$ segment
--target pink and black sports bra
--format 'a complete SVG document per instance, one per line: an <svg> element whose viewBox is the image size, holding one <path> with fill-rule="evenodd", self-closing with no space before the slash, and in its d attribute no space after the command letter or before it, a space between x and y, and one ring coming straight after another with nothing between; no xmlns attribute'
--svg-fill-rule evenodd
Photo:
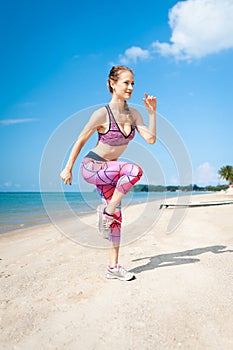
<svg viewBox="0 0 233 350"><path fill-rule="evenodd" d="M108 113L109 119L109 129L104 133L102 133L98 132L98 141L105 144L112 146L117 146L126 145L134 138L135 134L135 125L131 125L131 132L126 137L124 134L119 127L119 126L116 121L112 112L109 105L104 106L106 107Z"/></svg>

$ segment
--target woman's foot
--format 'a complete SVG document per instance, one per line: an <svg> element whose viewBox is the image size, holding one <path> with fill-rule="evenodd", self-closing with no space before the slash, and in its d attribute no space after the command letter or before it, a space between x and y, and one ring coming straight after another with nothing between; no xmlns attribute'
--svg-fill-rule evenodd
<svg viewBox="0 0 233 350"><path fill-rule="evenodd" d="M121 265L117 264L117 266L113 268L112 268L108 266L107 268L107 272L106 277L109 279L118 279L124 281L129 281L133 279L135 279L135 275L132 273L124 269Z"/></svg>
<svg viewBox="0 0 233 350"><path fill-rule="evenodd" d="M115 221L114 216L115 215L111 215L105 212L105 207L104 205L100 205L97 207L98 223L98 231L105 239L109 239L111 231L111 228L110 228L113 222Z"/></svg>

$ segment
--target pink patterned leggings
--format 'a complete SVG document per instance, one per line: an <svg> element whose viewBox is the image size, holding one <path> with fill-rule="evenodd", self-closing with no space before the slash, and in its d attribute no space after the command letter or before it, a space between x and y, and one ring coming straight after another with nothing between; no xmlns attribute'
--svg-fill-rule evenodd
<svg viewBox="0 0 233 350"><path fill-rule="evenodd" d="M100 195L103 203L105 204L109 203L112 197L115 190L116 189L125 195L132 187L142 176L142 169L137 165L132 163L116 161L103 161L97 160L87 157L85 157L82 162L81 167L81 172L83 177L88 183L96 185L98 192ZM121 227L122 217L121 210L121 206L119 205L114 214L117 221L113 222L111 226L111 232L109 240L113 242L120 242Z"/></svg>

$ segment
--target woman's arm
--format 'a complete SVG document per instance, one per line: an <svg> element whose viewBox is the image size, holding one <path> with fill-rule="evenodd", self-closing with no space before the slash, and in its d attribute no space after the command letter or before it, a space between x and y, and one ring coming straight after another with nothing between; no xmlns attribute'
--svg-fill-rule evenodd
<svg viewBox="0 0 233 350"><path fill-rule="evenodd" d="M106 114L105 110L102 108L93 113L90 119L79 136L72 149L69 158L65 167L61 173L60 174L61 177L65 185L66 184L72 184L72 169L77 158L82 148L95 131L99 129L106 121Z"/></svg>
<svg viewBox="0 0 233 350"><path fill-rule="evenodd" d="M134 110L135 121L138 132L145 140L146 142L150 144L154 144L156 141L156 105L157 107L156 99L154 96L150 96L146 94L145 93L144 104L148 111L149 117L149 123L148 128L144 123L141 114L136 110Z"/></svg>

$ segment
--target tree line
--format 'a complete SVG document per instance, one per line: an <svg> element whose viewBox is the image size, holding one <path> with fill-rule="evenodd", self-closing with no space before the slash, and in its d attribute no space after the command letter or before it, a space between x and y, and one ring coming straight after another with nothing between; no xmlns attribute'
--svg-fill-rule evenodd
<svg viewBox="0 0 233 350"><path fill-rule="evenodd" d="M233 184L233 166L227 165L222 167L218 170L218 172L219 176L223 179L229 182L229 185L226 185L207 186L202 187L195 184L191 184L186 186L178 186L172 185L166 186L160 185L140 184L136 185L133 187L133 191L138 192L165 192L167 191L172 192L183 191L181 192L196 191L217 191L226 190L230 184Z"/></svg>

